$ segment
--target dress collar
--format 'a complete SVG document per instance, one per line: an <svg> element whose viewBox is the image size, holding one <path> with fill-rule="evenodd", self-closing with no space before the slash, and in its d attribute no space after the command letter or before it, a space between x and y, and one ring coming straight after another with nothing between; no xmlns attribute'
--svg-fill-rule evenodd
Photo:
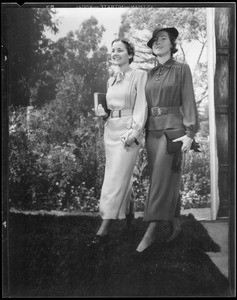
<svg viewBox="0 0 237 300"><path fill-rule="evenodd" d="M174 58L172 57L170 58L163 64L162 64L158 62L157 66L154 68L165 67L170 68L171 66L174 62Z"/></svg>

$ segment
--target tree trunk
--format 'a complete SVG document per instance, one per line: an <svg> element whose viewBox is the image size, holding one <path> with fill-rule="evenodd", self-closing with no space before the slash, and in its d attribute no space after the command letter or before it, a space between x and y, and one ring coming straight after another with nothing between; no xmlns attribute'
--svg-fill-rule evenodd
<svg viewBox="0 0 237 300"><path fill-rule="evenodd" d="M218 214L220 217L225 216L229 217L229 268L230 290L231 295L235 295L236 289L235 285L236 283L235 272L236 268L235 259L235 252L236 248L235 244L236 238L235 226L236 218L235 214L236 208L235 199L235 189L236 185L235 180L235 112L235 76L235 35L235 8L232 4L232 7L222 8L216 8L215 11L216 49L216 62L215 85L215 107L216 115L217 137L217 142L219 166L219 180L220 208Z"/></svg>
<svg viewBox="0 0 237 300"><path fill-rule="evenodd" d="M215 8L215 21L216 43L216 67L214 83L215 87L215 109L217 133L217 149L219 165L219 184L220 205L218 215L219 217L228 216L229 214L229 189L230 179L229 174L231 162L230 161L230 135L228 134L230 130L230 103L235 100L230 96L230 28L231 24L230 15L230 8Z"/></svg>

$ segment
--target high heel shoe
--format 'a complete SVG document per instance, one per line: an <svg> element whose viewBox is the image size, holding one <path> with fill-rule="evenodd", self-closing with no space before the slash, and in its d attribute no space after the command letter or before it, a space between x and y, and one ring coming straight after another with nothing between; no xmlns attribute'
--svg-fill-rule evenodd
<svg viewBox="0 0 237 300"><path fill-rule="evenodd" d="M171 227L173 230L172 234L171 235L166 241L167 244L175 242L181 237L181 229L180 222L178 217L175 217L171 222Z"/></svg>
<svg viewBox="0 0 237 300"><path fill-rule="evenodd" d="M87 243L87 247L90 248L96 248L103 247L107 244L109 239L108 236L109 235L95 235L89 243Z"/></svg>
<svg viewBox="0 0 237 300"><path fill-rule="evenodd" d="M151 259L154 257L154 253L158 251L157 246L158 246L156 242L153 242L153 243L142 251L140 252L136 250L131 254L132 259L136 261L138 260L140 261L144 260Z"/></svg>
<svg viewBox="0 0 237 300"><path fill-rule="evenodd" d="M182 236L182 231L181 229L179 230L174 230L172 234L166 241L167 244L173 243L179 240L180 240L180 239Z"/></svg>

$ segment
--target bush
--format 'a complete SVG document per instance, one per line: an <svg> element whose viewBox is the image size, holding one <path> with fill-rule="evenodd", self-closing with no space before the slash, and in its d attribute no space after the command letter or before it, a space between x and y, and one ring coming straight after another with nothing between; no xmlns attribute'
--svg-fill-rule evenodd
<svg viewBox="0 0 237 300"><path fill-rule="evenodd" d="M27 209L65 209L69 210L78 209L84 211L98 211L98 205L104 176L105 160L103 137L103 121L94 117L90 114L84 116L80 111L80 106L74 105L73 115L68 120L66 107L70 106L70 102L66 101L58 106L56 101L38 110L31 108L14 109L10 108L9 153L9 195L11 207ZM189 208L206 207L210 206L209 146L207 140L198 136L197 140L201 145L201 153L191 152L184 157L184 171L182 176L183 180L181 191L183 208ZM145 145L143 141L134 172L134 186L135 202L137 211L144 211L144 204L148 193L149 181L147 170L147 162Z"/></svg>
<svg viewBox="0 0 237 300"><path fill-rule="evenodd" d="M9 198L10 204L16 207L30 208L32 204L32 185L34 185L35 176L38 172L36 162L38 155L31 150L29 143L29 139L27 127L27 112L25 108L20 108L17 112L10 109L10 113L9 118L10 122L9 127Z"/></svg>
<svg viewBox="0 0 237 300"><path fill-rule="evenodd" d="M142 141L142 146L139 152L139 154L137 162L134 170L133 187L135 199L135 206L137 211L144 211L145 205L145 201L148 193L149 183L149 179L147 171L147 154L145 146L144 139Z"/></svg>
<svg viewBox="0 0 237 300"><path fill-rule="evenodd" d="M91 117L78 116L81 126L72 133L72 137L68 143L62 142L60 137L58 143L55 143L55 136L51 139L52 131L55 131L50 113L45 113L46 109L38 110L31 109L31 119L27 119L27 109L14 110L10 110L9 158L9 196L11 205L15 207L27 209L69 209L96 210L98 205L98 200L103 178L104 161L103 142L97 137L100 136L101 126ZM49 123L52 130L48 131Z"/></svg>
<svg viewBox="0 0 237 300"><path fill-rule="evenodd" d="M200 145L201 151L200 153L191 151L184 158L184 166L182 178L181 192L182 198L182 205L185 209L192 208L199 208L210 207L210 162L209 143L208 139L202 139L199 137L197 137L197 141Z"/></svg>

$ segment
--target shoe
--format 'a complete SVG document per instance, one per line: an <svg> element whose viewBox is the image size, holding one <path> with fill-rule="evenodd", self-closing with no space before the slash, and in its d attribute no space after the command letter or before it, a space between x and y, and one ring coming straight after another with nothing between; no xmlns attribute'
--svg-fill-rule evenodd
<svg viewBox="0 0 237 300"><path fill-rule="evenodd" d="M136 261L138 260L140 261L149 259L153 259L154 255L154 251L155 253L157 250L157 243L155 242L153 243L142 251L140 252L136 250L131 255L132 259Z"/></svg>
<svg viewBox="0 0 237 300"><path fill-rule="evenodd" d="M87 245L88 248L93 248L102 247L106 245L108 241L109 240L108 235L95 235L93 238Z"/></svg>
<svg viewBox="0 0 237 300"><path fill-rule="evenodd" d="M181 230L177 230L173 231L172 235L166 240L167 245L168 244L173 243L179 240L180 240L180 239L182 236L182 230L180 229Z"/></svg>

